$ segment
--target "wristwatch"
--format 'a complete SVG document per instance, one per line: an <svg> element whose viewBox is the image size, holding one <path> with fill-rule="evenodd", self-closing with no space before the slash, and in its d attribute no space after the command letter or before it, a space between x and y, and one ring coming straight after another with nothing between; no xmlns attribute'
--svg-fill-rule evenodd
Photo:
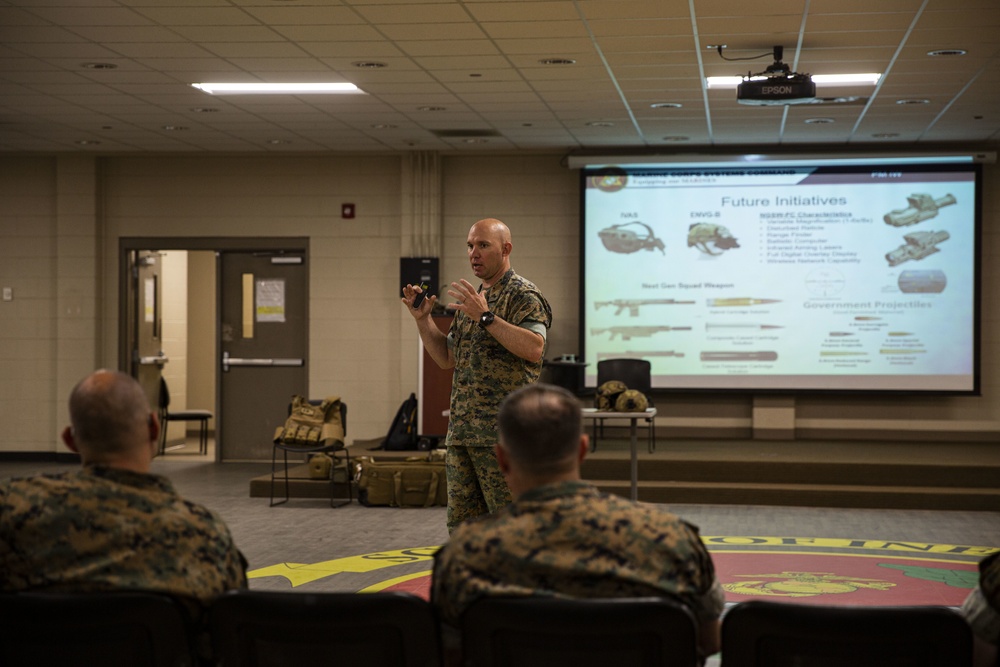
<svg viewBox="0 0 1000 667"><path fill-rule="evenodd" d="M495 314L489 311L485 311L481 316L479 320L479 326L484 329L485 329L494 322Z"/></svg>

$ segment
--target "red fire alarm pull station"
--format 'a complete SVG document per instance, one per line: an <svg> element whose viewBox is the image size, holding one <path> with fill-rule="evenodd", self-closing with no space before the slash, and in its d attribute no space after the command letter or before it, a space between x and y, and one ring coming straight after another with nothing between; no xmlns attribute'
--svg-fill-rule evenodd
<svg viewBox="0 0 1000 667"><path fill-rule="evenodd" d="M355 216L355 205L352 203L343 203L342 206L342 218L347 219L353 219Z"/></svg>

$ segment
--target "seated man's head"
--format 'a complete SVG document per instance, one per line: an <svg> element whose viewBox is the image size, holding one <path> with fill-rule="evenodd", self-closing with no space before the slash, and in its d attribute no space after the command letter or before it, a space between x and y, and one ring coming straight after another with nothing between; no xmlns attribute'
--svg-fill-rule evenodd
<svg viewBox="0 0 1000 667"><path fill-rule="evenodd" d="M583 432L580 402L572 393L560 387L544 384L534 384L516 390L506 397L500 407L498 418L499 443L497 447L497 459L515 497L534 486L557 481L579 479L579 467L588 449L588 437Z"/></svg>
<svg viewBox="0 0 1000 667"><path fill-rule="evenodd" d="M136 380L120 371L98 370L81 380L73 390L69 398L70 426L63 431L63 439L68 448L80 454L84 464L95 463L127 468L145 472L155 453L159 432L159 425L142 388Z"/></svg>

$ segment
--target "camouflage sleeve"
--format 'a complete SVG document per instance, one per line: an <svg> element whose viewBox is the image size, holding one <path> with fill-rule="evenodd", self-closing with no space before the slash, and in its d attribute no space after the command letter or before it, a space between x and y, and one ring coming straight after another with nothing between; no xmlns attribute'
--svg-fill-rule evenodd
<svg viewBox="0 0 1000 667"><path fill-rule="evenodd" d="M724 608L725 602L725 593L719 581L713 578L711 586L707 592L701 596L695 597L693 602L690 607L697 620L701 622L711 621L719 619Z"/></svg>
<svg viewBox="0 0 1000 667"><path fill-rule="evenodd" d="M983 592L986 599L999 614L1000 612L1000 551L983 559L979 564L979 585Z"/></svg>
<svg viewBox="0 0 1000 667"><path fill-rule="evenodd" d="M986 643L994 645L1000 645L1000 613L989 604L981 588L977 587L971 591L963 603L961 611L967 620L974 634Z"/></svg>
<svg viewBox="0 0 1000 667"><path fill-rule="evenodd" d="M511 302L505 313L499 314L506 322L520 326L530 322L540 323L546 328L551 327L552 317L551 308L540 292L534 289L523 289Z"/></svg>
<svg viewBox="0 0 1000 667"><path fill-rule="evenodd" d="M450 557L449 550L446 545L435 553L431 582L430 602L444 623L450 625L454 628L458 628L458 620L459 614L455 606L452 592L448 588L449 581L454 581L449 572Z"/></svg>
<svg viewBox="0 0 1000 667"><path fill-rule="evenodd" d="M7 578L8 569L5 565L11 553L11 548L8 522L9 510L7 506L7 484L0 484L0 591Z"/></svg>

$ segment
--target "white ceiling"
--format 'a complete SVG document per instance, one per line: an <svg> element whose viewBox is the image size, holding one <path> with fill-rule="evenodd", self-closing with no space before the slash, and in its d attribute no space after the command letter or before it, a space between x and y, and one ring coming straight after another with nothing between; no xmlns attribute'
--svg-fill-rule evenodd
<svg viewBox="0 0 1000 667"><path fill-rule="evenodd" d="M125 153L258 152L537 151L683 150L746 145L905 147L962 143L992 149L1000 142L1000 0L584 0L0 0L0 151ZM857 101L763 108L737 105L735 90L705 89L704 77L762 71L774 58L727 63L710 45L722 45L728 59L769 54L773 45L784 45L784 61L800 73L885 72L878 86L818 88L822 98L861 97ZM188 84L214 81L347 81L357 84L367 95L263 96L209 96ZM966 55L927 55L930 51L959 49ZM384 63L382 68L358 68L359 61ZM546 65L540 60L569 59L574 64ZM114 69L87 69L87 63L111 64ZM662 102L679 103L681 108L652 108Z"/></svg>

